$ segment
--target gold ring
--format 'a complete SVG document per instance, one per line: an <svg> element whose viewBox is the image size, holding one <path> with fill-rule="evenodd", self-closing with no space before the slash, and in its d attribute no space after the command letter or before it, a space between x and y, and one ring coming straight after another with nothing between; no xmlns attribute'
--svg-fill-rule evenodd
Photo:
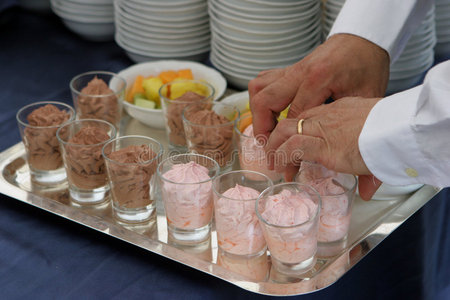
<svg viewBox="0 0 450 300"><path fill-rule="evenodd" d="M300 134L301 135L303 131L303 126L302 128L304 120L305 119L300 119L298 122L297 126L297 130L298 134Z"/></svg>

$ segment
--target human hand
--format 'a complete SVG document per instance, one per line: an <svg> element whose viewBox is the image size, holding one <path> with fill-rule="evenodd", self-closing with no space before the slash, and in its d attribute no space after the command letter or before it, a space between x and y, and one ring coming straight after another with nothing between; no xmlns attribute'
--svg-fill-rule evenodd
<svg viewBox="0 0 450 300"><path fill-rule="evenodd" d="M321 164L326 168L340 172L359 175L359 189L362 199L370 199L373 194L382 182L372 176L370 171L364 162L359 150L358 140L366 119L371 109L382 98L347 97L329 104L318 106L303 112L296 119L290 118L281 120L271 134L265 147L269 162L269 168L273 168L278 172L286 172L288 180L294 174L301 160L316 162ZM298 134L297 127L299 119L304 119L302 127L302 134Z"/></svg>
<svg viewBox="0 0 450 300"><path fill-rule="evenodd" d="M329 98L337 99L347 96L378 97L384 96L389 77L389 56L387 52L378 46L367 40L354 35L346 34L336 34L330 38L302 60L295 64L282 69L276 69L263 71L254 79L250 81L248 86L250 98L250 106L252 111L255 136L263 136L268 137L270 133L275 127L277 123L276 119L280 112L291 104L287 118L293 118L306 109L322 104Z"/></svg>

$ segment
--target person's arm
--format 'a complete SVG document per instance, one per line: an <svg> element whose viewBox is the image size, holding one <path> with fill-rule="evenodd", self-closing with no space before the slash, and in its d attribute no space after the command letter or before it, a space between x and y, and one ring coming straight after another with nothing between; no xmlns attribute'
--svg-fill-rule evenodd
<svg viewBox="0 0 450 300"><path fill-rule="evenodd" d="M334 23L328 36L345 33L359 36L368 40L382 48L388 52L392 63L398 58L412 33L417 29L424 18L434 4L434 0L346 0L344 5Z"/></svg>
<svg viewBox="0 0 450 300"><path fill-rule="evenodd" d="M436 66L430 70L426 77L424 84L410 90L390 96L378 102L370 112L364 125L359 138L359 147L361 155L370 172L384 182L394 185L404 185L418 183L430 184L439 187L450 186L450 60Z"/></svg>

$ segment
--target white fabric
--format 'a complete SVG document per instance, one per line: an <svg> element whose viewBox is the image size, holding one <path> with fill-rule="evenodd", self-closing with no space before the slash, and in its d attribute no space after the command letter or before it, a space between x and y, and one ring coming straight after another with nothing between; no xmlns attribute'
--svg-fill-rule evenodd
<svg viewBox="0 0 450 300"><path fill-rule="evenodd" d="M432 68L428 73L423 84L412 89L384 98L375 105L369 114L359 138L359 148L364 161L371 172L382 181L392 185L403 185L423 183L441 187L450 186L450 61L446 61Z"/></svg>
<svg viewBox="0 0 450 300"><path fill-rule="evenodd" d="M398 58L412 33L417 29L434 2L433 0L346 0L344 5L334 23L328 36L340 33L344 33L353 34L364 38L376 44L388 52L391 60L391 64Z"/></svg>

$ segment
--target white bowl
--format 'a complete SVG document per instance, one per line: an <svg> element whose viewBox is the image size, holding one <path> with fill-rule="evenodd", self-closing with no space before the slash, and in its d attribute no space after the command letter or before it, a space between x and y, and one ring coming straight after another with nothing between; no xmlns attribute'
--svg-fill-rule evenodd
<svg viewBox="0 0 450 300"><path fill-rule="evenodd" d="M142 28L151 27L159 28L176 29L184 29L203 25L209 23L209 17L195 18L193 20L185 21L165 21L167 22L153 20L148 17L144 18L136 16L131 13L124 11L121 6L118 5L118 2L115 2L115 14L116 18L119 17L127 24L133 24Z"/></svg>
<svg viewBox="0 0 450 300"><path fill-rule="evenodd" d="M134 36L136 39L141 38L146 39L147 43L151 41L151 39L168 40L175 40L203 36L209 34L210 30L209 24L204 24L206 25L199 29L194 28L193 30L183 32L179 32L172 30L172 32L167 33L155 31L151 31L145 30L131 26L123 22L120 18L116 18L115 23L116 27L119 31L123 31L124 35Z"/></svg>
<svg viewBox="0 0 450 300"><path fill-rule="evenodd" d="M254 11L247 11L243 10L239 7L235 7L226 1L210 0L209 3L215 6L217 10L223 14L227 14L233 17L238 18L244 18L247 20L254 20L270 22L274 20L279 20L302 19L309 18L312 12L317 10L317 5L320 5L320 2L314 1L308 2L300 11L300 9L292 11L292 10L287 13L281 14L258 14Z"/></svg>
<svg viewBox="0 0 450 300"><path fill-rule="evenodd" d="M69 20L75 21L81 23L99 23L103 24L108 23L114 23L114 15L108 16L109 17L104 17L94 16L86 14L81 14L68 12L63 9L61 9L59 5L55 4L55 0L51 0L51 7L53 12L60 17Z"/></svg>
<svg viewBox="0 0 450 300"><path fill-rule="evenodd" d="M222 99L221 102L230 105L235 106L242 114L247 108L247 106L249 102L249 94L247 89L246 91L235 93L229 96Z"/></svg>
<svg viewBox="0 0 450 300"><path fill-rule="evenodd" d="M196 50L190 51L186 51L177 53L173 53L150 51L144 51L131 47L125 43L116 35L115 38L116 43L123 49L124 49L126 53L134 62L139 63L149 61L155 61L163 59L174 59L194 61L202 61L208 57L208 53L210 50L210 46Z"/></svg>
<svg viewBox="0 0 450 300"><path fill-rule="evenodd" d="M154 39L149 42L140 41L132 38L131 36L127 36L120 32L116 32L116 39L118 39L125 43L130 47L137 50L153 52L162 52L176 54L181 54L185 52L195 51L199 49L203 49L210 46L210 39L209 35L201 38L202 39L195 39L199 42L194 42L182 40L181 41L173 40L158 41Z"/></svg>
<svg viewBox="0 0 450 300"><path fill-rule="evenodd" d="M295 39L295 36L303 35L312 30L316 28L321 26L321 22L320 18L311 18L310 22L305 22L300 25L299 26L281 30L273 31L258 30L245 28L228 23L214 17L214 15L211 15L210 18L211 29L222 34L227 37L233 38L244 39L249 42L258 42L262 43L269 39L274 40L282 38Z"/></svg>
<svg viewBox="0 0 450 300"><path fill-rule="evenodd" d="M217 55L218 55L229 60L233 60L235 63L247 65L258 66L266 68L270 68L276 65L289 65L299 60L303 55L297 53L294 55L281 57L276 59L259 59L254 57L248 58L239 56L234 53L229 51L225 51L219 46L216 44L212 46L211 51L215 51Z"/></svg>
<svg viewBox="0 0 450 300"><path fill-rule="evenodd" d="M226 50L228 54L231 53L239 56L245 59L251 59L256 58L260 59L273 60L282 58L302 55L306 51L309 49L313 49L321 44L321 40L313 41L300 47L291 47L284 49L271 50L267 50L255 49L251 50L235 48L232 46L227 44L220 41L218 36L213 34L212 37L211 46Z"/></svg>
<svg viewBox="0 0 450 300"><path fill-rule="evenodd" d="M153 2L149 2L145 4L141 4L127 0L123 1L123 7L127 7L138 12L142 12L146 15L159 16L165 19L169 18L172 19L177 18L181 18L198 16L206 12L207 6L206 2L190 3L188 2L184 5L162 6L152 6Z"/></svg>
<svg viewBox="0 0 450 300"><path fill-rule="evenodd" d="M212 64L220 71L227 80L227 82L233 86L234 87L240 90L244 90L248 89L248 82L255 77L257 76L255 75L249 75L234 71L229 69L216 60L215 57L210 55L210 59Z"/></svg>
<svg viewBox="0 0 450 300"><path fill-rule="evenodd" d="M254 4L242 1L243 0L209 0L217 3L215 4L220 4L221 6L229 8L240 12L258 16L268 16L273 17L277 16L283 18L281 17L287 16L301 12L306 10L317 1L311 1L306 3L302 6L291 7L287 7L275 6L277 7Z"/></svg>
<svg viewBox="0 0 450 300"><path fill-rule="evenodd" d="M161 8L180 7L204 2L206 0L166 0L162 1L158 0L151 1L147 0L128 0L126 1L135 4L145 5L150 7Z"/></svg>
<svg viewBox="0 0 450 300"><path fill-rule="evenodd" d="M209 14L211 19L218 20L242 29L244 31L248 30L252 30L270 32L283 32L288 31L292 32L292 30L302 26L305 22L309 23L313 19L320 18L320 5L317 5L315 9L306 15L306 17L301 19L275 20L270 21L260 20L250 20L246 18L238 17L234 17L228 14L222 12L220 9L216 8L211 1L208 7Z"/></svg>
<svg viewBox="0 0 450 300"><path fill-rule="evenodd" d="M141 75L146 77L152 75L157 76L161 71L170 70L187 69L188 67L192 71L194 78L198 80L205 80L213 86L215 90L214 100L218 100L224 93L228 84L225 79L218 71L199 63L190 61L172 60L160 60L160 61L140 63L131 66L119 72L118 75L126 80L128 88L130 87L138 75ZM161 109L151 109L139 107L124 101L124 107L128 114L143 123L151 127L158 128L163 128L165 127L163 115ZM114 86L115 82L111 82L111 86Z"/></svg>
<svg viewBox="0 0 450 300"><path fill-rule="evenodd" d="M72 31L83 37L88 40L95 41L109 41L113 40L115 28L114 30L114 23L96 23L80 22L68 19L62 17L61 19L64 24Z"/></svg>
<svg viewBox="0 0 450 300"><path fill-rule="evenodd" d="M408 198L411 194L419 189L423 186L423 184L419 184L403 186L394 186L383 183L377 191L373 196L372 199L375 200L399 200Z"/></svg>

